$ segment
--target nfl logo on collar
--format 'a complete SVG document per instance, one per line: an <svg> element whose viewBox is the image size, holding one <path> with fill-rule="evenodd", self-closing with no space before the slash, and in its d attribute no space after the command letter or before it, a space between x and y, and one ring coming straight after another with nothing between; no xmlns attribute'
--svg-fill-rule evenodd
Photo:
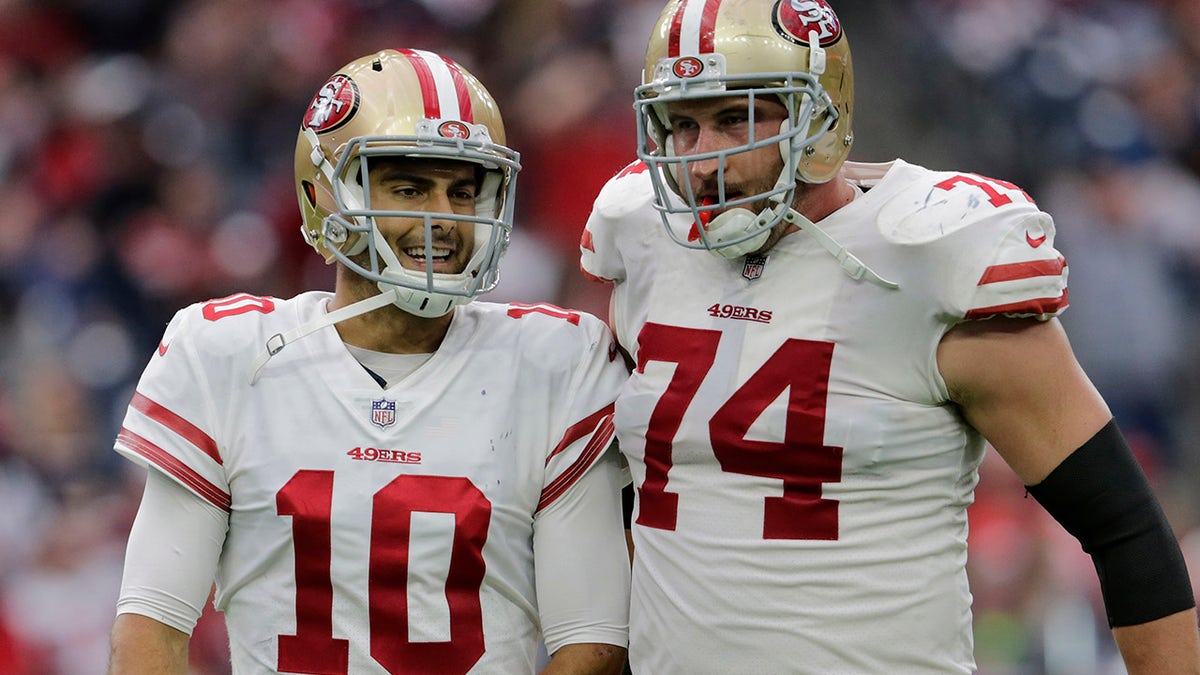
<svg viewBox="0 0 1200 675"><path fill-rule="evenodd" d="M396 420L396 402L384 398L376 400L373 400L371 406L371 422L375 425L381 428L385 428L393 424Z"/></svg>
<svg viewBox="0 0 1200 675"><path fill-rule="evenodd" d="M752 281L762 276L768 257L761 255L748 255L745 259L742 276L748 280Z"/></svg>

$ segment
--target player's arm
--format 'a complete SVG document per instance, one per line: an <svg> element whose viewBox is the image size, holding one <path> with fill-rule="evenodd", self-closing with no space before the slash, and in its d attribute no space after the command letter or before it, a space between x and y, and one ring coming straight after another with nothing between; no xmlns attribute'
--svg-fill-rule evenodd
<svg viewBox="0 0 1200 675"><path fill-rule="evenodd" d="M546 667L541 671L541 675L621 675L626 659L626 649L614 645L599 643L582 643L566 645L557 650Z"/></svg>
<svg viewBox="0 0 1200 675"><path fill-rule="evenodd" d="M625 478L615 449L610 448L568 491L537 513L534 528L535 575L539 610L551 659L541 675L621 674L625 661L628 637L629 565L622 521L621 491Z"/></svg>
<svg viewBox="0 0 1200 675"><path fill-rule="evenodd" d="M185 675L188 671L188 646L190 635L208 598L228 524L228 514L155 470L150 470L142 500L130 534L116 618L111 635L110 675L171 674Z"/></svg>
<svg viewBox="0 0 1200 675"><path fill-rule="evenodd" d="M1130 673L1200 673L1200 646L1193 597L1180 549L1144 474L1125 443L1103 399L1077 363L1060 322L999 318L957 325L943 339L938 350L938 365L951 397L970 424L986 437L1044 507L1079 540L1097 567L1113 634Z"/></svg>
<svg viewBox="0 0 1200 675"><path fill-rule="evenodd" d="M148 617L136 614L119 614L112 629L112 651L108 671L110 675L123 675L144 674L184 675L188 674L188 647L190 638L188 634Z"/></svg>

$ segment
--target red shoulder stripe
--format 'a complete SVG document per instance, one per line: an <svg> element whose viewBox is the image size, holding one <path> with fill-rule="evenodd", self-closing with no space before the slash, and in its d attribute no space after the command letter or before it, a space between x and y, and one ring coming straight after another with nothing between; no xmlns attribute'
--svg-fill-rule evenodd
<svg viewBox="0 0 1200 675"><path fill-rule="evenodd" d="M547 455L546 464L550 463L550 459L581 438L597 429L598 425L602 423L603 418L610 418L615 409L615 402L608 405L576 423L567 429L563 437L551 452Z"/></svg>
<svg viewBox="0 0 1200 675"><path fill-rule="evenodd" d="M136 391L129 406L138 410L156 422L182 437L212 458L219 465L223 463L218 451L216 442L203 431L185 419L161 405Z"/></svg>
<svg viewBox="0 0 1200 675"><path fill-rule="evenodd" d="M231 496L213 484L171 454L144 438L122 427L116 440L164 471L173 476L215 506L227 512L231 511Z"/></svg>
<svg viewBox="0 0 1200 675"><path fill-rule="evenodd" d="M1065 258L1060 256L1055 260L1038 260L1004 264L988 267L981 276L978 285L1038 277L1043 276L1060 276L1066 265Z"/></svg>
<svg viewBox="0 0 1200 675"><path fill-rule="evenodd" d="M970 320L981 319L1001 315L1053 315L1066 308L1069 304L1066 290L1062 295L1056 298L1046 298L1032 299L1019 302L982 308L973 309L967 312L964 318Z"/></svg>
<svg viewBox="0 0 1200 675"><path fill-rule="evenodd" d="M604 450L608 447L615 432L615 428L610 415L605 417L601 424L577 460L553 481L543 489L537 508L539 511L552 503L563 494L583 476Z"/></svg>

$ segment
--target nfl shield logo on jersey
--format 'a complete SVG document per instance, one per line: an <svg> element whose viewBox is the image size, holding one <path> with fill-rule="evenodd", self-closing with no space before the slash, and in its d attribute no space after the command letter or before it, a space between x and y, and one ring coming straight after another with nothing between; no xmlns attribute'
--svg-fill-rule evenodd
<svg viewBox="0 0 1200 675"><path fill-rule="evenodd" d="M392 425L396 420L396 402L385 399L372 400L371 411L372 412L371 419L372 423L382 428Z"/></svg>
<svg viewBox="0 0 1200 675"><path fill-rule="evenodd" d="M748 255L745 259L742 276L748 280L752 281L762 276L768 256L762 255Z"/></svg>

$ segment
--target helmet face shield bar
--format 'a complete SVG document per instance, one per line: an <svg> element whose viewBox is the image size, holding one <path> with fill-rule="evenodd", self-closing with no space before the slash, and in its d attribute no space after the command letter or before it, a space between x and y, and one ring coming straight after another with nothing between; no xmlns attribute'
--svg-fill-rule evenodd
<svg viewBox="0 0 1200 675"><path fill-rule="evenodd" d="M781 221L789 206L797 183L819 184L834 180L848 156L853 140L853 73L849 43L836 14L827 0L787 0L715 3L704 0L671 0L663 9L648 39L642 82L635 95L639 159L651 169L659 212L672 239L687 247L708 249L733 258ZM682 157L672 142L668 106L676 102L743 96L752 116L755 102L769 99L781 102L788 112L779 129L767 134L760 129L738 146ZM754 195L738 194L735 200L726 199L725 177L736 154L758 150L776 143L784 166L773 185ZM699 204L687 174L695 162L706 162L706 182L719 177L719 186L707 185ZM690 214L694 227L686 235L676 232L683 219L668 217L674 214ZM771 177L755 176L754 181L760 186ZM713 230L711 238L704 233L710 219Z"/></svg>
<svg viewBox="0 0 1200 675"><path fill-rule="evenodd" d="M294 180L305 240L329 263L335 262L377 285L380 292L326 312L306 323L271 337L249 375L252 385L273 356L290 343L329 326L390 305L419 317L444 317L457 306L493 289L499 280L499 263L511 236L519 154L505 146L505 129L495 100L478 79L459 64L434 52L411 49L386 49L358 58L342 67L318 88L301 121L294 154ZM372 208L370 166L383 159L460 161L475 168L476 192L470 214ZM423 228L423 263L407 269L379 228L379 218L410 219ZM442 250L435 230L444 230L450 222L459 233L471 232L471 250L461 270L451 273L435 272L435 251ZM466 234L458 242L466 246Z"/></svg>
<svg viewBox="0 0 1200 675"><path fill-rule="evenodd" d="M493 290L499 279L499 262L511 235L516 184L515 176L506 181L504 169L512 176L520 167L517 153L484 140L429 138L409 136L367 136L353 139L341 153L333 174L333 195L337 210L325 217L321 234L331 243L355 239L356 243L345 252L336 246L330 248L333 257L363 277L377 282L425 292L468 298ZM440 159L469 162L479 166L481 177L474 215L372 208L369 186L371 157L380 158ZM472 224L474 231L474 248L465 269L457 274L434 273L431 263L422 270L403 269L390 246L378 234L376 218L410 218L424 221L426 261L433 260L434 221Z"/></svg>
<svg viewBox="0 0 1200 675"><path fill-rule="evenodd" d="M790 205L800 162L809 148L837 123L837 112L816 78L804 73L758 73L752 81L742 76L712 76L689 81L666 77L637 88L635 104L639 159L652 169L650 174L656 195L655 205L672 240L686 248L713 249L745 242L782 221L782 211L776 210L772 218L735 239L718 242L710 240L703 226L715 214L740 206L756 213L780 204ZM692 155L675 154L668 112L670 103L744 96L747 108L749 135L745 144ZM766 191L729 200L726 196L725 173L729 157L771 146L778 147L784 165L773 187ZM755 119L757 99L778 101L786 108L786 119L775 134L759 139ZM693 163L717 160L717 193L716 199L698 199L688 176ZM688 213L696 225L685 233L670 225L670 215ZM673 72L670 62L660 65L659 72ZM820 115L822 121L813 125L814 115Z"/></svg>
<svg viewBox="0 0 1200 675"><path fill-rule="evenodd" d="M495 101L479 81L458 64L435 53L421 50L383 50L347 64L318 90L301 126L295 157L297 194L303 219L303 237L329 262L337 261L393 296L398 307L420 316L439 316L497 286L499 261L507 246L512 228L519 154L505 146L504 127ZM464 162L478 168L474 209L457 209L460 214L376 209L371 203L370 172L383 158ZM411 218L424 224L425 263L405 268L378 228L380 218ZM464 269L454 272L434 272L432 265L437 232L449 223L458 226L465 246L473 233L473 249L459 253L467 258Z"/></svg>

